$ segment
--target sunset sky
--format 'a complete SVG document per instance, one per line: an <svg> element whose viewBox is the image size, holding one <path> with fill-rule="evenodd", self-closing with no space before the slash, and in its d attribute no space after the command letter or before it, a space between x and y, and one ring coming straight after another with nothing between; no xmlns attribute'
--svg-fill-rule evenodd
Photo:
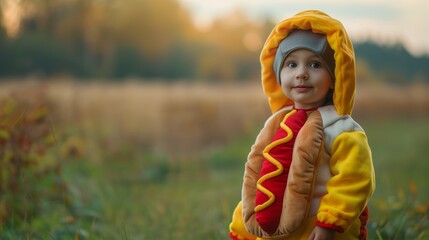
<svg viewBox="0 0 429 240"><path fill-rule="evenodd" d="M425 0L352 0L345 1L341 0L333 0L317 1L303 0L297 1L283 0L179 0L187 8L188 8L193 17L196 24L202 26L210 24L211 20L239 8L254 20L258 20L264 18L268 18L277 22L285 18L289 17L302 10L317 9L325 12L342 22L353 40L360 40L371 39L383 43L401 42L413 53L418 55L423 54L429 54L429 34L428 27L429 1Z"/></svg>

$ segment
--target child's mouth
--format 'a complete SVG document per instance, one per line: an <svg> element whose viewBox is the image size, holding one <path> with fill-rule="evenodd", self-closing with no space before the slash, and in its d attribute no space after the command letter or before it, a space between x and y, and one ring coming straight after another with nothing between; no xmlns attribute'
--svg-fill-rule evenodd
<svg viewBox="0 0 429 240"><path fill-rule="evenodd" d="M309 91L311 88L310 86L298 85L299 86L295 86L294 88L296 91L301 93Z"/></svg>

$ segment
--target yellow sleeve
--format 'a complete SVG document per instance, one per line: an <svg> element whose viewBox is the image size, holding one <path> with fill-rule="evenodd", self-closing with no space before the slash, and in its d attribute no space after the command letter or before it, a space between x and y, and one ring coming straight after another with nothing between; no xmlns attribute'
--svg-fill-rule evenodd
<svg viewBox="0 0 429 240"><path fill-rule="evenodd" d="M251 234L246 230L242 214L242 202L240 201L236 207L234 211L232 221L230 225L229 224L230 234L230 238L232 239L245 240L254 240L257 238Z"/></svg>
<svg viewBox="0 0 429 240"><path fill-rule="evenodd" d="M332 145L330 165L331 172L333 176L327 183L327 193L322 199L317 215L318 222L328 225L332 225L346 231L350 228L351 224L357 219L367 204L375 188L375 181L374 170L372 162L371 151L369 147L365 133L360 130L355 132L344 132L337 136Z"/></svg>

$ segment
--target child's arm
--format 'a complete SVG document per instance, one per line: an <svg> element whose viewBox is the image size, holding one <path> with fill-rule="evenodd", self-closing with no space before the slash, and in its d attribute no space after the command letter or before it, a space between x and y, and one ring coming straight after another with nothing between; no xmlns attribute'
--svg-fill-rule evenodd
<svg viewBox="0 0 429 240"><path fill-rule="evenodd" d="M333 176L327 183L327 189L328 193L321 199L321 204L318 211L317 217L319 226L331 228L340 232L347 231L351 225L361 214L374 190L375 186L374 171L372 163L371 153L365 133L361 131L352 131L350 132L344 132L337 136L332 145L331 152L330 168Z"/></svg>

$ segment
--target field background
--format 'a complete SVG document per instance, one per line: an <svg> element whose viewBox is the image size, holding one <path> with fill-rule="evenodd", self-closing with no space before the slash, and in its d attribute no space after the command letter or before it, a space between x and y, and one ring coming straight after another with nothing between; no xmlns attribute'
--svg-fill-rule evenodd
<svg viewBox="0 0 429 240"><path fill-rule="evenodd" d="M162 240L227 239L232 211L239 200L244 164L251 145L270 113L260 83L260 52L267 37L278 21L269 14L256 19L240 8L232 9L212 18L210 25L198 20L184 0L0 0L0 239L80 239L158 239ZM382 20L388 30L394 25L399 35L384 35L380 32L357 35L352 39L356 56L357 94L353 116L367 132L373 155L377 179L377 189L370 203L371 218L368 226L370 239L429 239L429 191L427 186L429 163L429 57L425 51L410 53L408 38L409 26L393 24L381 19L376 2L352 5L335 2L322 5L332 5L333 13L346 7L352 9L351 22L345 21L345 26L356 25L370 27L370 22ZM381 12L391 11L396 19L409 19L408 10L393 4ZM219 7L228 5L230 1L216 1ZM304 3L305 8L319 5ZM406 6L416 8L420 2ZM200 1L203 5L213 1Z"/></svg>
<svg viewBox="0 0 429 240"><path fill-rule="evenodd" d="M43 81L14 79L0 84L0 97L3 109L7 100L22 103L29 109L38 106L45 106L50 111L43 120L51 129L50 134L54 139L38 163L39 167L59 164L54 180L61 178L63 188L60 198L45 194L46 189L53 189L52 180L29 183L40 188L36 210L26 213L23 221L18 215L2 227L0 238L5 239L227 239L228 227L233 209L240 199L241 182L244 164L248 151L263 123L269 115L268 105L259 84L247 83L221 84L204 84L181 82L153 82L129 81L122 83L95 82L85 83L68 80ZM428 224L429 192L427 185L427 176L429 149L429 87L421 83L410 86L397 87L382 85L359 86L354 117L366 130L372 150L377 177L377 190L370 204L370 214L369 233L372 239L429 239ZM25 196L20 209L36 205L31 196Z"/></svg>

